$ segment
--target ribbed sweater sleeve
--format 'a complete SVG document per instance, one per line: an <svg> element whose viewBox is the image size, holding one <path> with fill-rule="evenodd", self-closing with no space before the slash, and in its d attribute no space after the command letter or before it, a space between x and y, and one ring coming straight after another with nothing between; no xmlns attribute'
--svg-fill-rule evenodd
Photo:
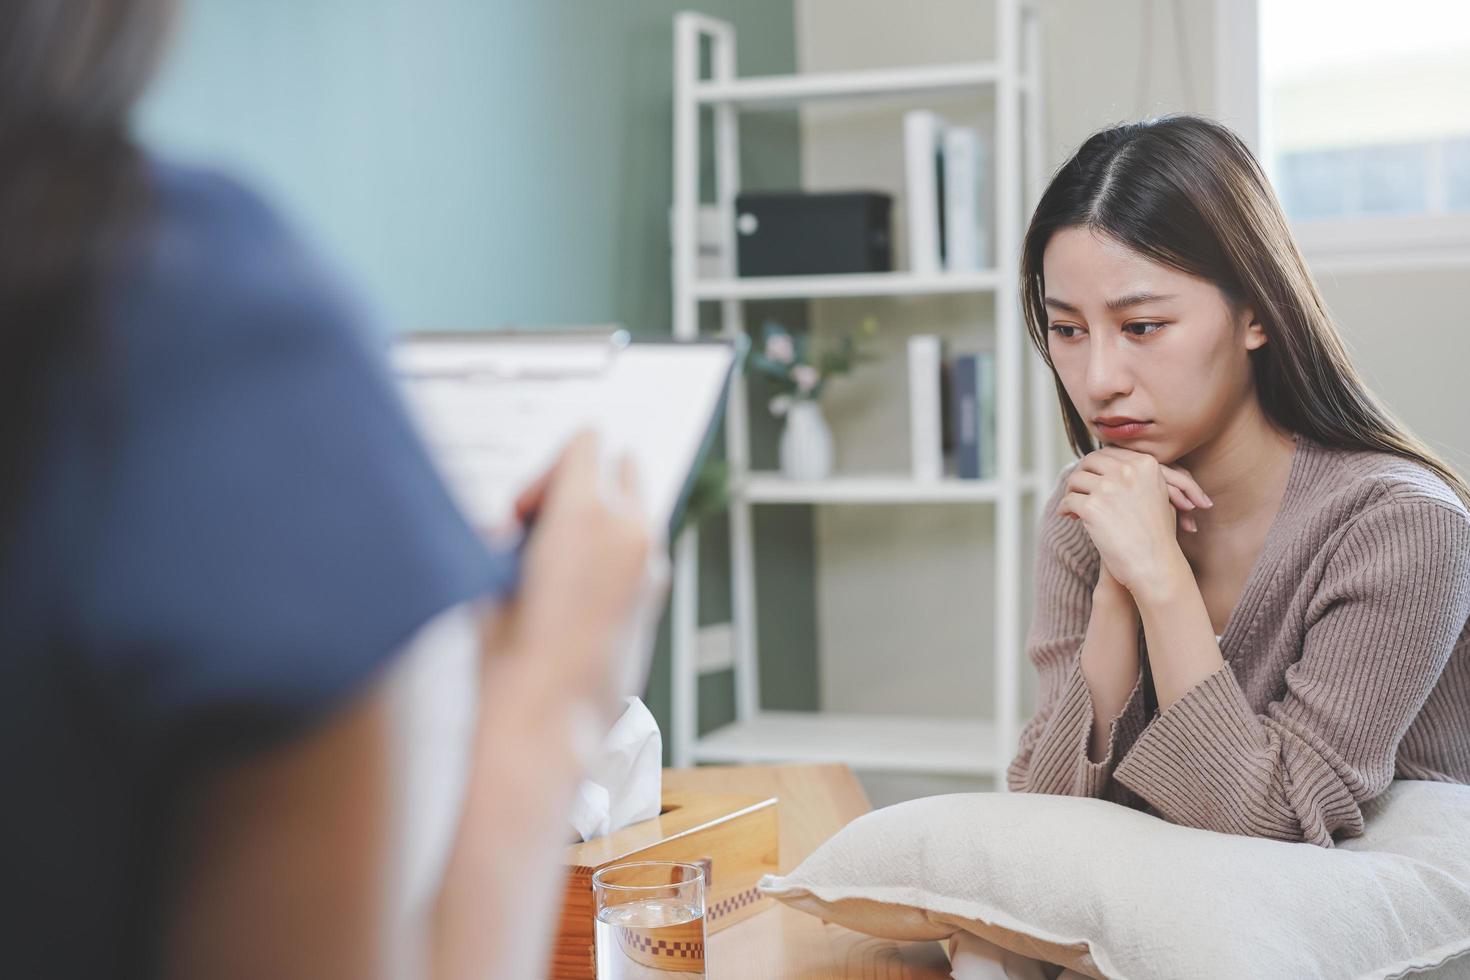
<svg viewBox="0 0 1470 980"><path fill-rule="evenodd" d="M1038 673L1038 710L1021 732L1018 753L1007 769L1007 786L1014 791L1104 798L1123 803L1130 794L1110 778L1122 745L1128 745L1145 724L1142 685L1137 684L1120 714L1111 723L1109 752L1101 762L1093 763L1087 757L1095 706L1081 669L1080 652L1086 636L1099 562L1080 523L1054 515L1065 485L1065 471L1043 512L1036 555L1034 616L1026 641L1027 655Z"/></svg>
<svg viewBox="0 0 1470 980"><path fill-rule="evenodd" d="M1360 805L1385 790L1394 775L1397 747L1444 670L1470 612L1470 517L1443 502L1420 497L1391 497L1359 513L1340 531L1306 611L1301 659L1286 670L1283 695L1259 715L1251 708L1229 662L1173 703L1146 728L1114 771L1114 777L1176 823L1224 832L1332 846L1334 836L1356 836L1364 830ZM1156 663L1168 651L1150 652Z"/></svg>

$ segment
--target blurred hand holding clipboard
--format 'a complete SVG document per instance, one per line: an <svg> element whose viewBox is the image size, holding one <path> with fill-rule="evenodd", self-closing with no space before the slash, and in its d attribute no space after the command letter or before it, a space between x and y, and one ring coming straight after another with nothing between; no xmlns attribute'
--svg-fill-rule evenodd
<svg viewBox="0 0 1470 980"><path fill-rule="evenodd" d="M745 352L746 340L632 340L625 330L407 334L393 349L393 364L411 412L452 494L472 525L489 537L492 547L519 552L527 530L515 524L515 503L517 496L547 470L576 433L589 427L599 434L604 476L610 479L614 463L626 452L636 461L645 512L664 578L668 574L664 545L678 526L699 469L713 441L732 380ZM629 684L640 689L646 660Z"/></svg>
<svg viewBox="0 0 1470 980"><path fill-rule="evenodd" d="M487 530L503 528L514 516L514 498L546 470L577 431L586 427L598 431L607 463L628 452L636 460L652 531L659 540L666 539L678 523L698 469L712 441L743 346L727 340L673 341L631 339L625 330L407 335L394 349L394 365L417 423L455 498L475 526Z"/></svg>

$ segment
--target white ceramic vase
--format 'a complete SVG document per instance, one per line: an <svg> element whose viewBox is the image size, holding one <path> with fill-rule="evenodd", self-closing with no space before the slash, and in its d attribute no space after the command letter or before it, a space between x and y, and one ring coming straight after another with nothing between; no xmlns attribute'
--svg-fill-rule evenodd
<svg viewBox="0 0 1470 980"><path fill-rule="evenodd" d="M779 450L781 472L787 479L806 481L823 479L831 474L833 466L833 443L831 431L816 401L799 399L793 402L787 412L785 426L780 439Z"/></svg>

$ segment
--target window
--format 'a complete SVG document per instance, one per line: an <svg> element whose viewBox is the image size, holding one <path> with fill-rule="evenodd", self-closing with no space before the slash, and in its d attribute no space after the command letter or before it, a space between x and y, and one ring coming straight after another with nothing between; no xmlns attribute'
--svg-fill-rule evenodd
<svg viewBox="0 0 1470 980"><path fill-rule="evenodd" d="M1440 260L1470 261L1470 2L1444 0L1216 0L1221 115L1253 143L1309 259L1371 265Z"/></svg>

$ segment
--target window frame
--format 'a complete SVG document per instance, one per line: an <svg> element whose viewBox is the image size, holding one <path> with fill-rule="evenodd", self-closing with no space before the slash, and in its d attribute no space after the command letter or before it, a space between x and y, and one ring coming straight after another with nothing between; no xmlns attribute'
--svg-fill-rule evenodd
<svg viewBox="0 0 1470 980"><path fill-rule="evenodd" d="M1470 214L1454 213L1341 218L1291 221L1294 238L1312 267L1321 271L1369 271L1391 268L1423 268L1470 265ZM1261 82L1259 0L1215 0L1215 81L1217 118L1238 133L1265 166L1271 152L1264 130L1264 89Z"/></svg>

